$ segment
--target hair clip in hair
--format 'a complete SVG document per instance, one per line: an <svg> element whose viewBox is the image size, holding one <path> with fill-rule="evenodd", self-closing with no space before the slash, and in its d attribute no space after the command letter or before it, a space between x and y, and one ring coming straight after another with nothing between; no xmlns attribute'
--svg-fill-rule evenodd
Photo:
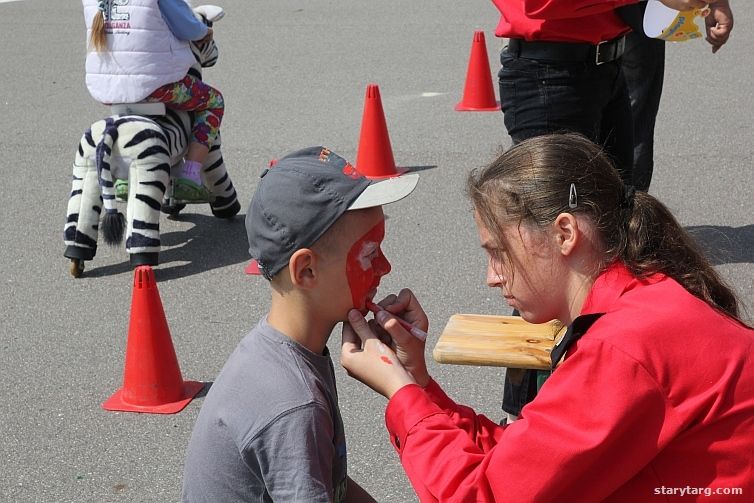
<svg viewBox="0 0 754 503"><path fill-rule="evenodd" d="M575 183L571 183L570 185L569 196L568 204L569 208L573 209L577 207L578 201L578 197L575 185Z"/></svg>

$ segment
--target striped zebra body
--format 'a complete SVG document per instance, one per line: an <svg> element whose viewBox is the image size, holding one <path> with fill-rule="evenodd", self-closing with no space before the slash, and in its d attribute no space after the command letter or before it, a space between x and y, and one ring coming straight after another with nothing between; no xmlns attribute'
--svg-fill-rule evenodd
<svg viewBox="0 0 754 503"><path fill-rule="evenodd" d="M159 225L163 200L170 182L171 170L180 166L188 147L193 117L189 112L167 109L165 116L114 115L95 122L82 136L74 161L72 185L64 230L65 256L72 259L92 260L96 253L101 221L103 237L108 244L120 243L125 230L126 250L131 255L131 263L156 265L160 246ZM211 147L202 171L204 183L211 193L210 207L215 216L226 219L233 216L241 209L235 189L223 163L219 135L216 143ZM202 44L191 44L197 62L188 73L201 79L201 67L215 65L218 52L214 41ZM114 179L129 179L129 191L126 218L116 208Z"/></svg>
<svg viewBox="0 0 754 503"><path fill-rule="evenodd" d="M122 232L114 231L105 226L116 224L106 215L117 215L114 188L114 178L129 179L130 190L127 208L126 248L129 254L140 253L158 253L160 248L159 225L161 204L170 178L170 157L165 136L161 127L156 122L144 117L127 115L110 117L96 122L84 133L74 162L72 188L68 204L68 215L64 230L64 239L66 246L65 257L91 260L96 253L98 239L100 216L104 211L103 228L107 243L114 244L122 240Z"/></svg>

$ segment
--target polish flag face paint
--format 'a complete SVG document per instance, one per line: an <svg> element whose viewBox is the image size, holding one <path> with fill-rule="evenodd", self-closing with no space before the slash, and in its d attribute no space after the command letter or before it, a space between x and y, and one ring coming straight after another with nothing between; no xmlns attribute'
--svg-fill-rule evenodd
<svg viewBox="0 0 754 503"><path fill-rule="evenodd" d="M354 243L348 253L346 263L346 274L351 293L354 308L362 311L366 310L365 303L373 297L379 284L381 277L389 273L391 269L390 264L383 254L380 246L385 234L384 220L382 220Z"/></svg>

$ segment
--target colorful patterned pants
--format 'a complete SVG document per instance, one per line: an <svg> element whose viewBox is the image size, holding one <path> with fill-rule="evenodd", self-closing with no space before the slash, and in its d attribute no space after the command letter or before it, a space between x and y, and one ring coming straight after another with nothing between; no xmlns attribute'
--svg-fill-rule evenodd
<svg viewBox="0 0 754 503"><path fill-rule="evenodd" d="M194 112L194 120L191 137L191 141L210 147L216 140L224 112L224 102L222 94L217 90L202 81L187 74L182 80L162 86L153 92L146 100L151 101L156 101L164 103L170 108Z"/></svg>

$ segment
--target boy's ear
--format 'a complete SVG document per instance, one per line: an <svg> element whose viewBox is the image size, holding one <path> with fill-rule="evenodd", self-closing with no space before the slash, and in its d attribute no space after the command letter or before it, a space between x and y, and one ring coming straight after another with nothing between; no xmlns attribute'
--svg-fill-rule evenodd
<svg viewBox="0 0 754 503"><path fill-rule="evenodd" d="M312 288L316 285L317 275L317 255L310 249L304 248L296 251L289 260L289 272L291 284L296 287L305 289Z"/></svg>

